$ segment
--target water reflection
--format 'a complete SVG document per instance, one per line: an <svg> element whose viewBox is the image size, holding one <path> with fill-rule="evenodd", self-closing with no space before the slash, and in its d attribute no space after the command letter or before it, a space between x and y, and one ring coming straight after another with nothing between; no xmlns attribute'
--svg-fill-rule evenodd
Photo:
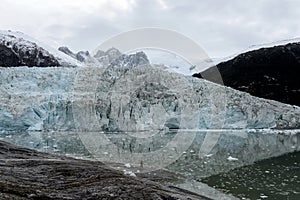
<svg viewBox="0 0 300 200"><path fill-rule="evenodd" d="M261 161L251 165L235 169L226 173L223 173L202 179L206 183L227 193L231 193L240 198L259 199L275 199L281 200L283 199L296 200L300 199L300 152L297 152L274 158Z"/></svg>
<svg viewBox="0 0 300 200"><path fill-rule="evenodd" d="M269 130L162 130L153 135L153 132L149 132L150 137L134 137L130 134L125 132L23 132L0 132L0 139L22 146L46 152L71 156L83 159L96 159L105 162L112 167L119 169L128 168L135 173L151 171L160 167L175 174L177 173L186 178L186 180L205 181L211 186L215 186L240 197L254 198L266 198L273 195L285 195L293 197L299 195L299 153L273 162L265 160L257 168L257 164L251 166L255 162L265 159L282 155L287 153L300 151L300 131L296 130L275 131ZM291 160L292 164L287 166L284 165L288 163L286 159ZM103 138L106 138L110 143L103 142ZM294 183L294 187L290 187L290 183ZM243 168L238 168L246 165L250 165Z"/></svg>

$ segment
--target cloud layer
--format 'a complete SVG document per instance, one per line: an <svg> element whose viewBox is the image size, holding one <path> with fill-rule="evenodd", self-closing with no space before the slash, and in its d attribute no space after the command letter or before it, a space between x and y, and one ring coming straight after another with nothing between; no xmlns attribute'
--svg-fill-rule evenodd
<svg viewBox="0 0 300 200"><path fill-rule="evenodd" d="M102 42L112 36L121 32L141 27L160 27L175 30L193 39L201 45L211 57L223 57L237 52L246 48L251 45L276 41L291 38L300 37L300 1L286 0L232 0L228 1L222 0L209 1L187 0L115 0L47 0L42 1L38 0L2 0L0 7L1 29L19 30L50 44L55 47L65 45L74 50L92 50Z"/></svg>

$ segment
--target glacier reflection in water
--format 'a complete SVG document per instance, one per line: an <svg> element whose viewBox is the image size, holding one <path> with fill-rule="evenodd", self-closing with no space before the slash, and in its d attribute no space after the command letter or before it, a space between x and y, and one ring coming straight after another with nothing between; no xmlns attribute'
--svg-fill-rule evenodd
<svg viewBox="0 0 300 200"><path fill-rule="evenodd" d="M300 152L300 130L261 130L193 130L153 131L148 132L149 137L136 137L139 133L113 132L92 132L81 133L75 132L40 132L36 131L30 132L10 132L4 131L0 132L0 139L22 146L41 151L62 155L70 156L81 159L88 159L104 161L108 160L98 155L111 156L106 145L102 146L100 141L95 141L99 144L96 149L97 153L93 152L91 148L86 148L81 139L84 134L91 139L97 134L104 134L109 140L119 154L114 156L121 156L123 151L133 155L131 159L117 163L106 163L111 167L121 170L129 170L135 173L146 171L152 168L151 162L144 162L142 167L140 161L134 163L135 155L144 153L155 152L163 148L178 134L194 134L194 140L186 151L180 152L175 148L167 149L173 153L167 152L165 156L177 156L173 163L162 169L173 174L177 178L170 182L167 179L166 183L192 191L204 194L214 199L234 199L236 198L218 192L211 187L219 189L226 193L230 193L239 198L267 198L278 199L288 197L295 197L300 195L299 186L299 173L288 178L290 171L295 171L294 167L299 167L299 162L293 161L292 165L284 166L285 155L282 159L274 158L270 160L263 160L293 152ZM291 156L299 159L299 153L292 153ZM291 184L291 180L293 185L292 188L288 188ZM203 181L210 186L200 182L198 181ZM258 164L252 164L259 161ZM282 169L277 166L283 166Z"/></svg>
<svg viewBox="0 0 300 200"><path fill-rule="evenodd" d="M166 152L167 156L177 156L173 163L164 168L184 175L189 178L197 180L206 177L256 162L256 161L278 156L291 152L300 151L300 131L296 130L287 130L283 131L275 130L223 130L207 131L175 130L173 131L160 131L156 134L149 133L152 137L144 138L135 137L130 133L123 132L93 133L86 132L87 137L91 137L96 134L104 134L109 139L116 150L121 156L123 151L133 155L141 153L156 152L164 147L178 134L195 134L195 138L187 150L183 152L177 151L176 147L167 150L176 152L174 153ZM102 161L107 161L98 155L109 156L117 156L111 155L107 151L107 146L101 146L100 140L96 150L101 152L96 154L84 145L79 136L83 133L73 132L0 132L0 139L14 143L18 145L51 153L71 156L84 159L96 159ZM120 164L130 164L133 170L142 171L152 167L150 161L141 163L141 161L133 162L134 156L132 160L120 161ZM205 148L210 145L213 145L211 151L205 153ZM204 141L208 134L212 141ZM218 135L217 141L213 141L214 135Z"/></svg>

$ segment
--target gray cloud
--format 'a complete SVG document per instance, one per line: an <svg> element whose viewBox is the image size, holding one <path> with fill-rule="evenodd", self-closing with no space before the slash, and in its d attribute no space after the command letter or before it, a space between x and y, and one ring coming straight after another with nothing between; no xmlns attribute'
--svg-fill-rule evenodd
<svg viewBox="0 0 300 200"><path fill-rule="evenodd" d="M118 0L114 1L98 0L85 1L81 0L65 1L63 2L54 0L44 1L31 0L15 1L3 0L0 6L1 11L0 16L2 20L0 27L2 29L7 29L20 30L32 36L45 41L56 47L62 45L66 45L75 50L92 50L99 44L113 35L135 28L142 27L158 27L171 29L179 32L193 39L201 45L211 57L217 57L229 55L244 49L251 45L256 44L276 41L300 36L300 28L298 25L300 21L300 13L298 9L300 6L300 1L286 0L229 0L231 1L219 0L209 1L189 0L185 1L181 0L176 1L172 0Z"/></svg>

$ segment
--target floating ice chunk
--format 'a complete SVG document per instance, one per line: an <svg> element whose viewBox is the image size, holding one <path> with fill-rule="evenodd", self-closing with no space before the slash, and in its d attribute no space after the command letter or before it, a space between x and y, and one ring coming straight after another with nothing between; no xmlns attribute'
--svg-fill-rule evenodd
<svg viewBox="0 0 300 200"><path fill-rule="evenodd" d="M128 163L124 164L125 167L130 168L131 167L130 163Z"/></svg>
<svg viewBox="0 0 300 200"><path fill-rule="evenodd" d="M260 198L265 199L269 197L263 194L262 195L261 193Z"/></svg>
<svg viewBox="0 0 300 200"><path fill-rule="evenodd" d="M126 171L125 169L124 174L124 175L134 177L136 177L136 174L131 171Z"/></svg>
<svg viewBox="0 0 300 200"><path fill-rule="evenodd" d="M232 161L237 161L238 159L239 158L235 158L231 156L230 155L227 159L227 160Z"/></svg>

